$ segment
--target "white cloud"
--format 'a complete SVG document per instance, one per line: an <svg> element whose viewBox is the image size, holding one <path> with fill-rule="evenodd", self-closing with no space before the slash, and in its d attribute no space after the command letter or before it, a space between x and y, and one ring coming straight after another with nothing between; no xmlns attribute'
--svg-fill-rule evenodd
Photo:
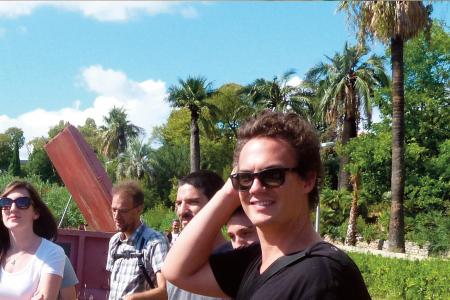
<svg viewBox="0 0 450 300"><path fill-rule="evenodd" d="M30 1L18 1L20 2L14 1L2 1L0 4L0 17L13 18L20 16L23 16L30 15L37 6L44 4L43 2L39 3Z"/></svg>
<svg viewBox="0 0 450 300"><path fill-rule="evenodd" d="M130 122L141 127L146 131L147 135L151 133L152 128L165 122L170 112L170 106L165 102L166 92L166 85L164 81L150 79L140 82L129 79L123 72L103 68L100 64L82 69L80 77L84 86L97 94L91 106L80 110L81 100L75 100L72 107L62 108L58 110L51 111L39 108L21 115L16 118L11 118L5 115L0 115L0 133L13 126L22 128L27 142L36 137L47 136L49 128L58 124L60 120L68 121L73 125L83 125L87 118L93 118L98 126L103 124L103 119L113 107L123 107L128 115ZM28 154L25 146L21 151L21 158L26 158Z"/></svg>
<svg viewBox="0 0 450 300"><path fill-rule="evenodd" d="M99 21L126 21L135 17L141 14L152 15L167 13L174 13L179 14L187 18L193 18L198 16L196 9L189 3L170 1L39 1L35 2L27 1L20 2L9 1L0 3L0 17L15 18L32 14L35 9L43 6L56 8L79 13L86 17L95 19Z"/></svg>
<svg viewBox="0 0 450 300"><path fill-rule="evenodd" d="M294 76L289 79L286 84L289 86L296 87L300 85L303 81L300 77L296 76Z"/></svg>

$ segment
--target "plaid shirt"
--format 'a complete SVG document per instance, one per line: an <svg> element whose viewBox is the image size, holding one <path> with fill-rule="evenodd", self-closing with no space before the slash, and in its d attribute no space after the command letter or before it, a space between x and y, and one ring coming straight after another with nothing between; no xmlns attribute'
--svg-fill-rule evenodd
<svg viewBox="0 0 450 300"><path fill-rule="evenodd" d="M157 286L156 279L156 273L161 271L162 265L168 250L168 245L165 237L160 233L146 226L142 223L128 239L124 240L120 240L121 232L116 233L110 240L106 268L111 273L110 280L110 285L109 300L119 300L124 296L130 294L144 291L150 289L150 287L138 266L138 258L134 257L130 258L122 257L114 259L114 254L120 255L129 252L135 253L139 252L139 247L141 247L141 239L146 242L142 245L143 261L146 269L155 286Z"/></svg>

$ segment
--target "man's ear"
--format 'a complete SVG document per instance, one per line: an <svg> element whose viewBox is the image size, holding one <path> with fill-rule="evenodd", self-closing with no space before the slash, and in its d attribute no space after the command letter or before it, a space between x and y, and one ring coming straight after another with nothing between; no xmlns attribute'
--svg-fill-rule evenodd
<svg viewBox="0 0 450 300"><path fill-rule="evenodd" d="M303 179L303 188L305 189L306 193L308 193L315 187L316 183L317 176L316 172L312 171L311 171L307 173L307 174Z"/></svg>

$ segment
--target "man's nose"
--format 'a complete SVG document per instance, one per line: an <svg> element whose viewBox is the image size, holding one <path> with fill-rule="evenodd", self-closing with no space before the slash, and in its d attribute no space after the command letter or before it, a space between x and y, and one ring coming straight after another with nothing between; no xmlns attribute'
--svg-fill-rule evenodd
<svg viewBox="0 0 450 300"><path fill-rule="evenodd" d="M252 192L260 190L264 188L264 187L259 178L257 177L255 177L253 181L251 186L250 187L249 192L253 193Z"/></svg>
<svg viewBox="0 0 450 300"><path fill-rule="evenodd" d="M113 211L112 214L113 214L113 218L116 220L119 219L119 215L120 215L118 211Z"/></svg>
<svg viewBox="0 0 450 300"><path fill-rule="evenodd" d="M184 213L187 209L187 207L186 203L182 202L178 207L178 214L180 215Z"/></svg>

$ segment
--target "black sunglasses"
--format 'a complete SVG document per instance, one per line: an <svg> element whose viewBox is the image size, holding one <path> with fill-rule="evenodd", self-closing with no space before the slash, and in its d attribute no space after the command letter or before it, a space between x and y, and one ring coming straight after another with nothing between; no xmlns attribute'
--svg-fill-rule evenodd
<svg viewBox="0 0 450 300"><path fill-rule="evenodd" d="M13 203L15 203L17 208L22 209L27 209L31 206L32 202L32 200L28 197L20 197L15 199L11 199L6 197L2 197L1 199L0 197L0 206L2 210L9 210L11 207Z"/></svg>
<svg viewBox="0 0 450 300"><path fill-rule="evenodd" d="M232 182L234 189L241 191L248 191L251 187L255 178L259 178L258 179L264 187L271 188L275 188L281 186L285 182L285 178L286 172L290 171L294 172L298 172L299 168L286 168L281 167L277 168L271 168L265 169L259 172L251 173L253 172L240 172L229 175Z"/></svg>

